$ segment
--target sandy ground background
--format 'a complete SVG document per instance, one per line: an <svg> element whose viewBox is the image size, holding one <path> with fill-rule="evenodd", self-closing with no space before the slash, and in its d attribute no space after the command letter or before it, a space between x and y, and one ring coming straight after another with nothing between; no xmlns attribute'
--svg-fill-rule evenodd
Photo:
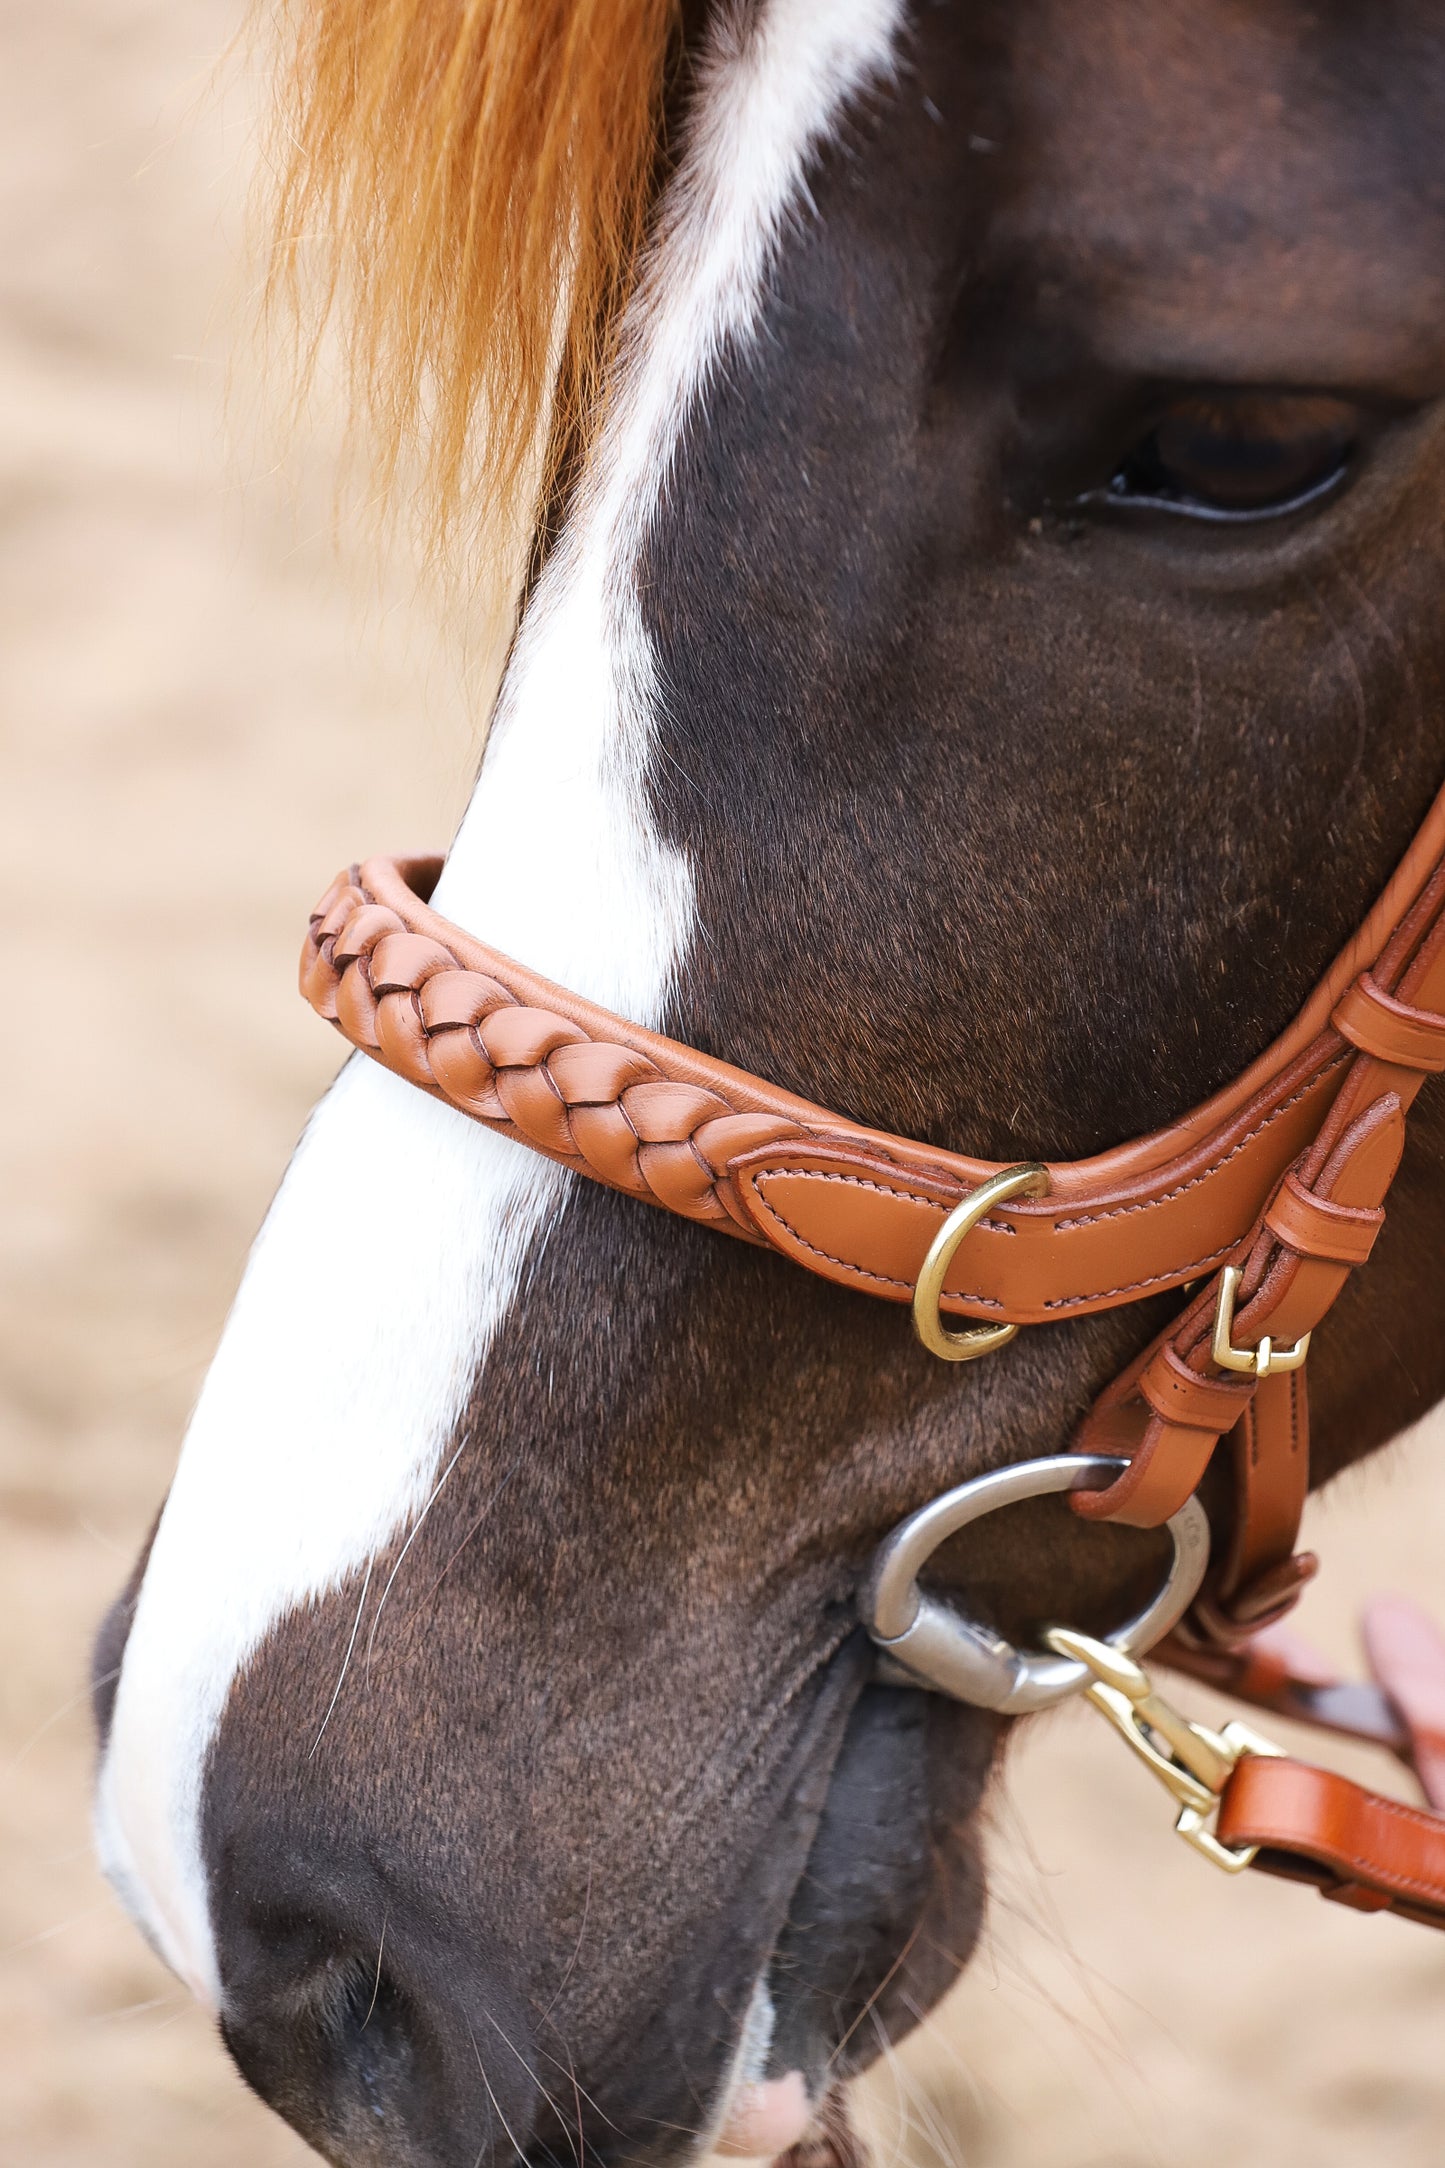
<svg viewBox="0 0 1445 2168"><path fill-rule="evenodd" d="M229 450L221 427L224 362L245 312L239 209L254 148L251 93L207 94L217 57L237 28L234 0L0 0L0 875L11 958L0 1128L0 1393L0 2163L7 2168L283 2168L312 2157L240 2087L202 2020L144 1949L93 1872L87 1842L86 1644L161 1498L185 1416L259 1215L336 1050L291 992L297 931L323 880L353 854L445 837L466 788L476 704L400 570L383 593L363 550L331 547L328 500L335 445L323 424L279 476L255 450L256 366L236 363ZM1355 1917L1275 1885L1230 1885L1172 1842L1162 1802L1086 1712L1069 1712L1024 1744L996 1819L997 1900L986 1952L944 2011L870 2092L881 2157L970 2168L1344 2167L1445 2161L1445 1938ZM1445 1496L1438 1440L1424 1435L1342 1490L1320 1514L1330 1574L1309 1615L1321 1639L1345 1657L1355 1600L1383 1581L1437 1594Z"/></svg>

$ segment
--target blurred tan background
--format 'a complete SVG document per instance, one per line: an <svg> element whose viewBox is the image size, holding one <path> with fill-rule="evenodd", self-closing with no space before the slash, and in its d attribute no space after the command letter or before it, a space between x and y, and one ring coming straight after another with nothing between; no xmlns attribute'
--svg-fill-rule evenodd
<svg viewBox="0 0 1445 2168"><path fill-rule="evenodd" d="M0 871L12 957L0 1127L0 1394L0 2163L5 2168L280 2168L312 2157L240 2087L203 2021L142 1946L95 1875L87 1846L86 1644L160 1501L189 1405L261 1211L337 1048L293 995L293 957L307 907L336 866L370 849L443 839L463 799L481 703L415 596L411 569L330 537L335 433L323 418L278 474L251 349L241 211L255 150L255 90L240 66L215 90L216 62L238 29L239 0L0 0ZM1228 1883L1170 1839L1166 1806L1087 1712L1071 1711L1024 1742L996 1817L997 1903L986 1950L950 2004L871 2092L879 2156L984 2168L1333 2168L1445 2162L1445 1937L1345 1914L1277 1885ZM1331 1499L1319 1518L1330 1565L1308 1622L1344 1658L1355 1600L1385 1581L1437 1596L1445 1500L1439 1440L1422 1435Z"/></svg>

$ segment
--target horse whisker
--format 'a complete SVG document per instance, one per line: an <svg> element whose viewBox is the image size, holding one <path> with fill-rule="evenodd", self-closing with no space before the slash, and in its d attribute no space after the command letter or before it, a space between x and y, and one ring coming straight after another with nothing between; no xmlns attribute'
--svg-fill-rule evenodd
<svg viewBox="0 0 1445 2168"><path fill-rule="evenodd" d="M541 2014L541 2023L547 2021L569 1982L579 1958L586 1929L592 1892L593 1872L592 1862L589 1857L587 1880L582 1917L574 1950L557 1988L547 2006Z"/></svg>
<svg viewBox="0 0 1445 2168"><path fill-rule="evenodd" d="M523 2168L528 2168L527 2156L515 2137L490 2084L471 2026L467 2022L467 2030L488 2097L519 2162ZM480 2168L487 2155L487 2145L485 2141L477 2157L475 2168Z"/></svg>
<svg viewBox="0 0 1445 2168"><path fill-rule="evenodd" d="M374 1564L374 1552L368 1562L355 1618L340 1672L329 1704L319 1730L307 1757L308 1761L315 1756L338 1702L354 1650L365 1606Z"/></svg>
<svg viewBox="0 0 1445 2168"><path fill-rule="evenodd" d="M568 2144L572 2144L570 2132L560 2106L555 2098L541 2082L531 2065L521 2053L491 2012L483 2012L487 2019L509 2050L521 2064L529 2079L538 2086L544 2100L556 2118L558 2125L568 2134ZM581 2154L573 2147L574 2157L581 2168Z"/></svg>
<svg viewBox="0 0 1445 2168"><path fill-rule="evenodd" d="M413 1525L391 1571L374 1615L366 1649L365 1664L369 1672L378 1627L393 1585L408 1553L440 1494L466 1449L465 1437L451 1458Z"/></svg>
<svg viewBox="0 0 1445 2168"><path fill-rule="evenodd" d="M389 1912L384 1915L379 1947L372 1996L365 2018L360 2029L364 2032L367 2028L375 2011L378 1999L382 1972L382 1965L387 1931L389 1924Z"/></svg>
<svg viewBox="0 0 1445 2168"><path fill-rule="evenodd" d="M483 1525L522 1463L522 1456L518 1456L488 1499L481 1512L468 1529L427 1591L424 1601L429 1602L460 1556Z"/></svg>
<svg viewBox="0 0 1445 2168"><path fill-rule="evenodd" d="M120 1675L120 1667L116 1666L65 1699L14 1752L7 1762L7 1773L19 1768L37 1745L49 1732L77 1707L89 1701L95 1688L115 1683Z"/></svg>
<svg viewBox="0 0 1445 2168"><path fill-rule="evenodd" d="M876 2004L911 1954L922 1930L921 1920L913 1929L897 1956L844 2033L829 2057L827 2066L830 2071L862 2021L871 2014Z"/></svg>

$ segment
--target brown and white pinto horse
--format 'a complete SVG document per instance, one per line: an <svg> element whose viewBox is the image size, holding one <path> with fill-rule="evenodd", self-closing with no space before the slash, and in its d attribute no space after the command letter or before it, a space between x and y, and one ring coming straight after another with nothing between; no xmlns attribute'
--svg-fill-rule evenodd
<svg viewBox="0 0 1445 2168"><path fill-rule="evenodd" d="M587 179L550 239L552 275L581 297L560 331L545 296L497 462L516 475L559 366L570 379L533 570L479 784L435 899L447 915L566 986L874 1125L1001 1159L1083 1155L1179 1114L1271 1041L1367 909L1445 777L1445 5L1323 0L723 0L693 8L337 0L351 55L471 122L387 198L387 94L348 109L387 278L431 220L470 235L398 304L417 342L400 402L432 399L453 481L473 403L497 381L436 329L447 299L476 326L478 263L536 267L456 209L514 218L522 176L491 171L517 127L486 104L506 36L571 37L572 66L642 90L533 165ZM158 1950L209 2005L248 2080L332 2162L446 2168L502 2159L681 2161L722 2131L759 2151L793 2144L835 2080L905 2029L965 1963L983 1903L975 1814L1003 1727L985 1714L874 1683L854 1601L872 1547L898 1517L971 1471L1060 1448L1091 1395L1160 1324L1169 1302L1034 1331L975 1369L934 1363L896 1312L575 1179L365 1063L352 1062L314 1117L256 1246L150 1549L102 1635L100 1841L109 1872ZM1315 1351L1317 1477L1384 1442L1445 1392L1435 1260L1445 1239L1445 1105L1427 1089L1372 1272L1345 1295ZM966 1564L971 1604L1002 1619L1107 1621L1152 1578L1158 1543L1053 1515L995 1521ZM628 279L632 205L648 239Z"/></svg>

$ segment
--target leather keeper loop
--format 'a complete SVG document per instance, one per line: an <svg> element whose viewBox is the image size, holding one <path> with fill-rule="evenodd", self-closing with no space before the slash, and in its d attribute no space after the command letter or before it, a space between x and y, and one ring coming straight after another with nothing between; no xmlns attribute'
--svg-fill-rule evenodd
<svg viewBox="0 0 1445 2168"><path fill-rule="evenodd" d="M1214 1429L1169 1424L1152 1415L1141 1445L1117 1480L1104 1492L1077 1490L1069 1498L1069 1509L1081 1519L1148 1528L1162 1526L1198 1488L1219 1440Z"/></svg>
<svg viewBox="0 0 1445 2168"><path fill-rule="evenodd" d="M1203 1377L1180 1359L1168 1343L1157 1352L1139 1377L1138 1391L1156 1413L1172 1426L1207 1431L1219 1437L1232 1429L1249 1403L1255 1386L1252 1378Z"/></svg>
<svg viewBox="0 0 1445 2168"><path fill-rule="evenodd" d="M1358 1049L1386 1063L1429 1074L1445 1072L1445 1016L1404 1005L1383 992L1368 971L1349 987L1332 1014L1333 1026Z"/></svg>
<svg viewBox="0 0 1445 2168"><path fill-rule="evenodd" d="M1267 1570L1232 1596L1207 1590L1196 1599L1188 1618L1188 1631L1209 1649L1229 1651L1247 1647L1265 1627L1278 1623L1292 1611L1305 1587L1318 1573L1318 1559L1312 1552L1297 1553Z"/></svg>
<svg viewBox="0 0 1445 2168"><path fill-rule="evenodd" d="M1385 1216L1383 1207L1351 1207L1323 1197L1305 1188L1293 1171L1289 1172L1266 1213L1265 1224L1281 1243L1301 1256L1353 1266L1361 1265L1368 1260Z"/></svg>

